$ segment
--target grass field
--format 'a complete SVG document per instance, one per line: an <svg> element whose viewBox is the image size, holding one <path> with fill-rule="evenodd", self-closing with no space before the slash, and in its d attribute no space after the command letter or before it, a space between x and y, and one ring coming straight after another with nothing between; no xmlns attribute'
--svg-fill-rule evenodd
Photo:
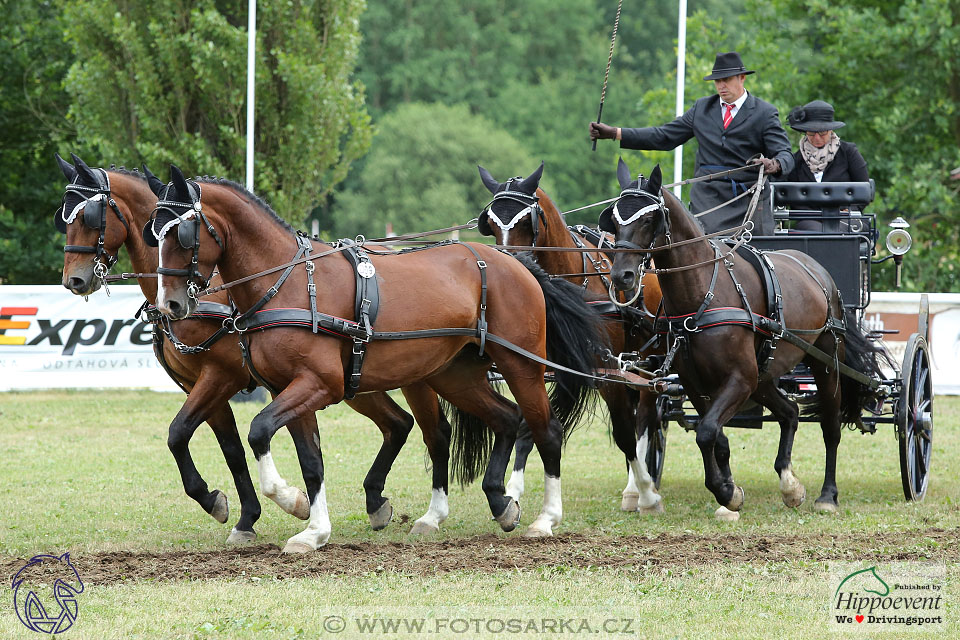
<svg viewBox="0 0 960 640"><path fill-rule="evenodd" d="M563 459L564 521L556 530L560 541L591 548L594 538L612 549L648 540L692 541L702 549L768 540L810 539L775 556L727 558L694 554L677 542L676 558L618 566L559 560L518 569L405 571L402 566L373 565L370 571L325 571L323 549L312 560L319 569L305 577L239 574L211 579L116 579L107 584L88 583L78 599L80 616L65 638L306 638L369 635L348 623L358 615L381 610L405 618L429 618L432 625L464 614L489 620L525 614L587 620L592 637L791 638L846 636L828 627L828 561L925 560L946 563L946 625L938 633L957 638L958 550L948 542L960 526L960 435L960 399L936 398L932 480L924 503L905 503L900 486L897 444L890 426L871 437L845 431L838 465L841 511L833 516L814 513L811 506L822 482L823 448L818 425L801 424L794 449L794 469L809 491L807 502L794 511L782 506L773 467L778 429L729 431L734 477L746 490L746 503L738 523L721 523L712 518L716 504L703 486L700 456L693 435L671 427L663 483L665 514L646 518L618 509L625 476L622 456L609 439L602 415L573 434ZM220 526L185 495L166 443L166 427L182 402L182 394L109 391L9 393L0 396L0 498L0 563L15 570L34 554L68 552L76 559L112 551L132 552L133 563L151 553L229 551L225 541L236 515ZM379 445L379 431L341 404L319 414L333 532L330 548L351 544L404 545L411 522L426 510L431 492L423 446L415 429L388 479L386 491L395 509L394 522L383 532L369 530L361 483ZM478 485L451 488L451 513L438 534L399 553L442 555L444 546L477 536L475 555L519 551L510 544L537 515L542 497L542 469L535 453L529 463L521 529L500 534ZM201 426L191 450L209 486L223 490L238 509L235 489L211 431ZM263 499L263 515L256 527L262 542L280 545L304 526ZM281 473L294 485L301 482L292 443L281 430L272 447ZM525 633L501 631L491 628L430 627L423 637L527 637ZM0 606L0 638L31 637L10 606ZM243 437L260 405L234 404ZM349 625L340 635L323 628L332 616L342 616ZM539 629L535 637L576 636L568 628L553 633ZM597 629L605 619L630 620L614 628ZM548 542L518 549L550 549ZM401 629L394 637L422 637Z"/></svg>

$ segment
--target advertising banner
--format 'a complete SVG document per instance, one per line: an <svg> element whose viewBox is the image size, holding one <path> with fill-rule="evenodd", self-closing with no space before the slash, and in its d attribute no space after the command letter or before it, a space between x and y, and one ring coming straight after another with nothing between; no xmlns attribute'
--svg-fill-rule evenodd
<svg viewBox="0 0 960 640"><path fill-rule="evenodd" d="M180 391L155 359L152 346L152 326L133 316L145 300L137 285L111 286L109 298L101 289L86 300L60 286L0 285L0 391L51 388L148 388L160 390Z"/></svg>

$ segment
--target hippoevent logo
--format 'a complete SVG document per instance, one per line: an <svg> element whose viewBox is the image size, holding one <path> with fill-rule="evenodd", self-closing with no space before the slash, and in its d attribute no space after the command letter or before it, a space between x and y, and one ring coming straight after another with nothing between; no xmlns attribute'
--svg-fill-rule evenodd
<svg viewBox="0 0 960 640"><path fill-rule="evenodd" d="M31 346L47 344L51 346L62 346L61 356L72 356L77 347L97 345L110 346L116 345L121 333L126 327L130 327L130 343L134 345L150 345L152 340L152 325L135 319L114 319L109 322L101 318L85 319L55 319L38 317L39 307L0 307L0 345L16 345ZM40 331L34 335L12 334L7 334L8 330ZM32 325L35 319L38 329ZM19 318L32 318L26 320Z"/></svg>
<svg viewBox="0 0 960 640"><path fill-rule="evenodd" d="M845 563L831 568L832 584L838 584L832 596L830 609L831 621L835 628L865 630L870 632L915 628L928 631L940 628L943 623L944 604L943 599L943 586L945 579L945 565L918 563L894 563L881 567L876 565L857 569L852 565Z"/></svg>
<svg viewBox="0 0 960 640"><path fill-rule="evenodd" d="M16 573L12 581L13 599L16 612L21 623L32 631L52 635L62 633L71 627L76 620L78 612L77 595L83 592L84 586L76 569L70 561L68 552L60 556L46 555L36 555Z"/></svg>

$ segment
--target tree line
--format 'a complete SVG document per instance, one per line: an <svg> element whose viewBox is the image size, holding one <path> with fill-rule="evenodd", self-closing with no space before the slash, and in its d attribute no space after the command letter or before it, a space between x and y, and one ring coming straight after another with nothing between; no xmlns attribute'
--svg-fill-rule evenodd
<svg viewBox="0 0 960 640"><path fill-rule="evenodd" d="M383 234L387 223L398 233L444 227L474 218L489 197L475 173L479 163L501 179L529 172L545 161L544 188L562 211L615 196L617 146L607 142L591 153L586 124L595 118L617 2L610 0L476 0L467 5L440 0L295 0L258 3L255 190L297 228L317 219L324 238ZM148 166L163 178L170 162L199 175L217 175L241 181L244 175L247 1L239 0L154 0L0 0L6 19L0 26L0 145L0 283L59 282L62 242L49 223L64 183L52 154L75 152L92 165ZM746 88L779 108L783 120L791 108L819 98L831 102L847 125L837 133L859 146L877 183L877 201L870 207L884 222L899 214L910 220L916 245L904 264L906 290L960 290L958 181L948 175L960 162L960 77L955 53L960 35L960 0L907 1L749 0L742 4L708 0L690 0L687 30L686 105L714 89L704 80L718 51L738 50L752 70ZM624 127L667 123L675 111L676 1L624 2L603 119ZM624 152L632 171L647 173L658 162L672 176L673 153ZM892 288L892 268L876 270L876 289ZM684 176L692 175L694 142L684 150ZM569 222L595 223L596 210L572 215Z"/></svg>

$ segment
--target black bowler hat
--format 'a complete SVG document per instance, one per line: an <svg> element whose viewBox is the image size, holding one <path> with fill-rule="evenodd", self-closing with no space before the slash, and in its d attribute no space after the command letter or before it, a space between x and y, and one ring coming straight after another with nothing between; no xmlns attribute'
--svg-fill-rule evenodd
<svg viewBox="0 0 960 640"><path fill-rule="evenodd" d="M794 108L788 116L788 123L794 130L807 132L811 131L816 132L834 130L845 126L844 122L834 120L834 107L823 100L815 100L801 107Z"/></svg>
<svg viewBox="0 0 960 640"><path fill-rule="evenodd" d="M711 74L704 77L704 80L716 80L738 75L748 75L756 72L753 70L747 70L744 66L740 56L737 52L717 53L714 66Z"/></svg>

